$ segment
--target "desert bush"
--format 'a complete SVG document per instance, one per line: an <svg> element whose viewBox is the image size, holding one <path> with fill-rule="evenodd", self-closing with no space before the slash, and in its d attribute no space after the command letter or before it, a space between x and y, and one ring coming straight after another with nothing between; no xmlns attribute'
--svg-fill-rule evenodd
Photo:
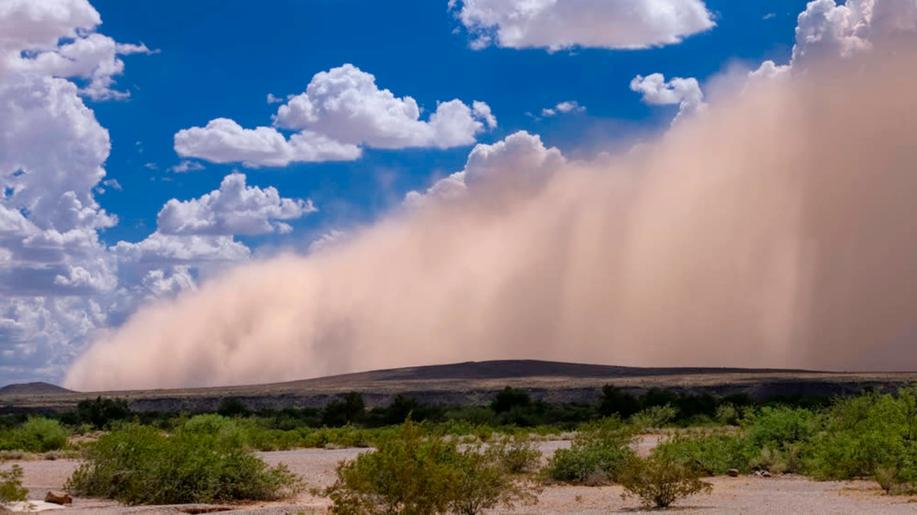
<svg viewBox="0 0 917 515"><path fill-rule="evenodd" d="M584 484L593 486L615 481L624 466L634 455L629 445L633 435L631 428L622 424L618 418L612 417L600 424L592 425L579 432L571 444L570 448L556 450L545 470L547 477L556 481Z"/></svg>
<svg viewBox="0 0 917 515"><path fill-rule="evenodd" d="M512 476L505 467L500 449L495 446L484 448L479 445L462 448L452 439L424 436L415 424L409 421L401 427L399 432L381 440L376 450L362 454L355 459L341 463L337 470L337 481L325 491L332 500L334 513L355 514L382 513L427 514L453 512L471 514L502 504L509 505L532 498L532 485L525 480Z"/></svg>
<svg viewBox="0 0 917 515"><path fill-rule="evenodd" d="M808 448L807 471L816 477L824 479L845 479L867 476L877 476L888 490L908 491L908 484L917 484L917 390L913 387L900 389L897 396L886 394L871 393L856 397L838 400L826 413L824 427L812 440Z"/></svg>
<svg viewBox="0 0 917 515"><path fill-rule="evenodd" d="M23 501L27 499L28 490L22 486L23 470L19 465L14 465L8 470L0 470L0 503Z"/></svg>
<svg viewBox="0 0 917 515"><path fill-rule="evenodd" d="M721 475L734 468L743 471L749 470L745 440L738 434L714 433L688 436L678 435L662 443L654 450L654 454L660 455L663 459L681 464L706 475Z"/></svg>
<svg viewBox="0 0 917 515"><path fill-rule="evenodd" d="M666 508L681 498L701 493L708 493L712 491L712 485L701 480L699 472L672 459L665 454L654 454L645 459L635 458L630 459L619 475L618 482L625 488L624 498L635 496L639 498L644 506L649 507Z"/></svg>
<svg viewBox="0 0 917 515"><path fill-rule="evenodd" d="M740 416L740 411L736 406L730 403L725 403L717 406L714 418L719 424L724 425L736 426L739 424Z"/></svg>
<svg viewBox="0 0 917 515"><path fill-rule="evenodd" d="M56 420L40 417L32 417L20 426L0 432L0 450L18 450L32 452L44 452L61 449L66 446L69 432Z"/></svg>
<svg viewBox="0 0 917 515"><path fill-rule="evenodd" d="M502 441L492 443L491 446L494 450L499 461L507 471L513 474L518 474L532 472L538 468L542 454L529 437L522 435L515 435Z"/></svg>
<svg viewBox="0 0 917 515"><path fill-rule="evenodd" d="M678 410L670 405L655 405L647 408L631 416L629 420L632 425L641 430L663 427L673 421L678 415Z"/></svg>
<svg viewBox="0 0 917 515"><path fill-rule="evenodd" d="M299 480L283 466L270 467L243 447L235 436L211 430L205 427L207 423L222 424L215 420L199 420L194 428L183 428L168 436L151 427L127 424L101 437L87 448L84 463L76 470L68 481L67 488L77 494L109 498L130 504L158 504L222 502L236 500L261 500L281 497L300 486Z"/></svg>

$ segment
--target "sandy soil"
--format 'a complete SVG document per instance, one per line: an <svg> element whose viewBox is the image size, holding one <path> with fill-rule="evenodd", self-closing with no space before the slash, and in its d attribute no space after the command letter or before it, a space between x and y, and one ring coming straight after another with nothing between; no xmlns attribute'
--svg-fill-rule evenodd
<svg viewBox="0 0 917 515"><path fill-rule="evenodd" d="M746 476L735 478L712 478L713 494L686 499L670 511L686 513L810 514L821 513L861 513L868 514L917 513L917 498L884 496L874 482L860 481L838 482L818 482L795 476L764 478ZM493 513L534 514L559 513L641 513L637 500L621 498L622 489L615 486L599 487L549 486L540 493L537 504L509 510L497 510ZM259 453L270 464L283 463L306 480L310 486L323 487L333 483L335 465L342 460L351 459L367 449L310 449ZM79 463L73 460L16 462L25 470L25 484L30 490L30 498L41 499L49 489L61 489L66 479ZM295 499L280 503L266 503L242 506L227 506L232 513L324 513L329 503L326 499L304 493ZM74 505L63 513L180 513L188 506L124 507L112 502L88 499L76 499ZM558 448L569 446L569 441L545 441L538 445L547 456ZM649 436L640 442L638 451L647 453L658 437Z"/></svg>

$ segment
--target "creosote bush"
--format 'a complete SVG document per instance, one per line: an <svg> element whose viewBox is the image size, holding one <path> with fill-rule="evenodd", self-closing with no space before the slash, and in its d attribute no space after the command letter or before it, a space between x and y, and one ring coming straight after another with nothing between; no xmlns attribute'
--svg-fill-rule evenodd
<svg viewBox="0 0 917 515"><path fill-rule="evenodd" d="M349 514L396 513L417 515L453 512L471 515L499 505L511 506L518 502L527 502L534 499L534 485L528 479L513 475L507 468L505 458L505 447L500 445L484 446L480 444L462 447L453 439L424 436L412 422L406 421L399 433L381 440L376 450L362 454L355 459L341 463L337 470L337 481L324 492L332 499L334 513Z"/></svg>
<svg viewBox="0 0 917 515"><path fill-rule="evenodd" d="M664 454L654 454L645 459L633 458L629 460L618 476L618 482L625 488L624 498L635 496L639 498L645 507L667 508L679 499L701 493L711 493L712 485L701 480L699 472L672 459Z"/></svg>
<svg viewBox="0 0 917 515"><path fill-rule="evenodd" d="M19 465L14 465L8 470L0 470L0 503L23 501L27 499L28 490L22 486L23 470Z"/></svg>
<svg viewBox="0 0 917 515"><path fill-rule="evenodd" d="M622 469L634 455L629 445L633 437L633 427L624 425L617 417L610 417L579 432L571 444L570 448L556 450L545 470L546 475L550 480L596 486L616 481Z"/></svg>
<svg viewBox="0 0 917 515"><path fill-rule="evenodd" d="M67 489L79 495L110 498L129 504L158 504L223 502L237 500L263 500L279 498L301 486L299 479L282 466L270 467L246 449L234 432L226 432L218 424L209 428L206 419L188 428L181 428L171 435L166 435L151 427L127 424L103 436L87 448L84 462L68 480Z"/></svg>

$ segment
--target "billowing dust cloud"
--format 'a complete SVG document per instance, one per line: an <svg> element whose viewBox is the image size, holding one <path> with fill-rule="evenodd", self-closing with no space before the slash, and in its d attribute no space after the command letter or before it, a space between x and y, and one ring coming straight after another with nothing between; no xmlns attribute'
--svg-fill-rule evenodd
<svg viewBox="0 0 917 515"><path fill-rule="evenodd" d="M512 158L475 179L470 168L464 177L468 190L458 195L428 195L343 242L308 256L288 255L240 267L204 284L198 291L142 309L123 326L95 342L68 372L66 386L87 389L237 384L288 380L363 369L498 358L533 358L629 365L791 367L826 369L917 369L917 86L917 54L876 52L774 80L751 81L742 91L718 100L700 115L680 121L657 140L626 153L585 163L563 161L555 152L537 149L557 170ZM519 133L509 139L521 144L538 140Z"/></svg>

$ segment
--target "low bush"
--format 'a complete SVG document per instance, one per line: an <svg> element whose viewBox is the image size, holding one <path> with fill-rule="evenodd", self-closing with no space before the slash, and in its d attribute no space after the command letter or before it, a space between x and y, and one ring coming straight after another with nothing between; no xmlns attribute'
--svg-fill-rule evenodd
<svg viewBox="0 0 917 515"><path fill-rule="evenodd" d="M745 440L738 434L713 433L687 436L678 435L660 444L653 452L664 459L690 468L706 475L722 475L727 473L729 469L737 469L741 471L746 471L750 469Z"/></svg>
<svg viewBox="0 0 917 515"><path fill-rule="evenodd" d="M637 496L645 507L667 508L679 499L701 493L708 493L712 491L712 485L701 480L699 472L674 460L666 454L654 454L645 459L634 458L630 459L619 475L618 481L625 489L624 497Z"/></svg>
<svg viewBox="0 0 917 515"><path fill-rule="evenodd" d="M262 500L282 497L300 486L299 480L283 466L271 467L245 449L235 433L225 431L226 427L216 419L199 419L192 427L182 428L168 437L152 427L127 424L101 437L87 448L84 462L68 480L67 488L78 495L111 498L129 504L158 504L223 502L237 500Z"/></svg>
<svg viewBox="0 0 917 515"><path fill-rule="evenodd" d="M0 470L0 503L4 503L22 501L26 501L28 490L22 486L23 470L19 465L14 465L8 470Z"/></svg>
<svg viewBox="0 0 917 515"><path fill-rule="evenodd" d="M501 504L507 506L533 499L533 485L527 480L514 476L506 469L500 449L496 446L484 447L478 445L461 448L454 440L424 436L414 423L407 421L401 428L398 434L382 439L375 451L362 454L355 459L340 464L337 470L337 481L325 491L332 500L334 513L353 514L387 513L428 514L452 512L466 514L474 514Z"/></svg>
<svg viewBox="0 0 917 515"><path fill-rule="evenodd" d="M631 416L629 420L632 425L641 430L660 428L674 421L678 414L678 410L670 405L660 405L647 408Z"/></svg>
<svg viewBox="0 0 917 515"><path fill-rule="evenodd" d="M629 445L633 435L631 428L622 424L616 417L607 419L604 423L592 426L581 431L572 442L570 448L557 450L548 463L544 473L552 480L594 486L616 481L621 470L634 455Z"/></svg>
<svg viewBox="0 0 917 515"><path fill-rule="evenodd" d="M39 453L62 449L66 446L69 432L56 420L40 417L32 417L20 426L0 432L0 450L16 450Z"/></svg>
<svg viewBox="0 0 917 515"><path fill-rule="evenodd" d="M542 454L535 446L535 445L528 436L516 435L502 441L490 444L497 456L500 462L507 471L513 474L517 474L533 472L538 468Z"/></svg>

